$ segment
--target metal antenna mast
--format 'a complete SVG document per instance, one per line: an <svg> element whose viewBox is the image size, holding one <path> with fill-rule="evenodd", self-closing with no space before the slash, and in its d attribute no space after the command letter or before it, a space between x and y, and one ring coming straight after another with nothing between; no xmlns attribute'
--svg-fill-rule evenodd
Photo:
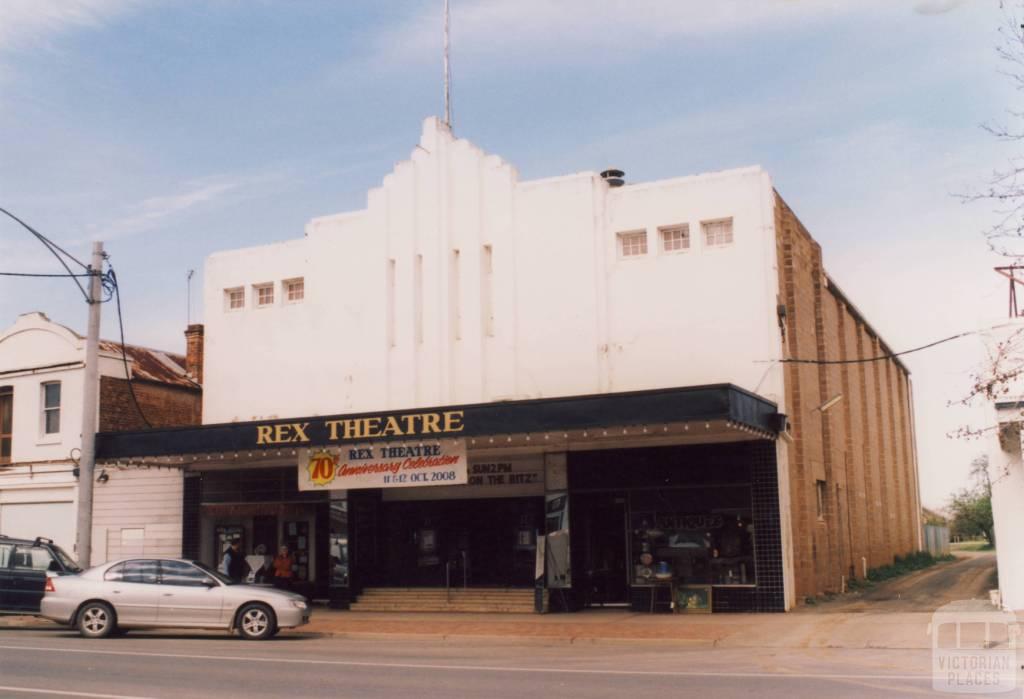
<svg viewBox="0 0 1024 699"><path fill-rule="evenodd" d="M445 122L449 129L452 128L451 105L451 95L450 84L451 80L450 61L450 38L449 34L450 16L449 0L445 0L444 5L444 50L443 54L444 72L444 92Z"/></svg>
<svg viewBox="0 0 1024 699"><path fill-rule="evenodd" d="M187 275L187 325L191 325L191 284L192 278L194 274L194 269L189 269Z"/></svg>

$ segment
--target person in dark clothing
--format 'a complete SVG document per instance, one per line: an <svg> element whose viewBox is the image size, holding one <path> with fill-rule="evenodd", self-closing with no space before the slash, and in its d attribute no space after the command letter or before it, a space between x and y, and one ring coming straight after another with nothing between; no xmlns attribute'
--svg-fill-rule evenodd
<svg viewBox="0 0 1024 699"><path fill-rule="evenodd" d="M240 541L236 538L225 551L221 566L221 571L229 577L234 582L239 583L244 580L248 572L247 570L248 566L240 549Z"/></svg>

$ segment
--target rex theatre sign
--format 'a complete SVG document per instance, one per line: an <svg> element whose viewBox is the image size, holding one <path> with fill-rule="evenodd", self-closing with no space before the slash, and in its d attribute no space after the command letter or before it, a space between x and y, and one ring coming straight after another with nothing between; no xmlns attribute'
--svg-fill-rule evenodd
<svg viewBox="0 0 1024 699"><path fill-rule="evenodd" d="M351 442L355 441L420 437L431 438L456 435L465 429L463 410L440 411L341 418L318 418L299 421L256 425L256 447Z"/></svg>
<svg viewBox="0 0 1024 699"><path fill-rule="evenodd" d="M299 450L298 481L300 490L385 488L466 484L468 480L467 462L465 440L445 440L434 443L406 442L377 443L369 446L320 449Z"/></svg>

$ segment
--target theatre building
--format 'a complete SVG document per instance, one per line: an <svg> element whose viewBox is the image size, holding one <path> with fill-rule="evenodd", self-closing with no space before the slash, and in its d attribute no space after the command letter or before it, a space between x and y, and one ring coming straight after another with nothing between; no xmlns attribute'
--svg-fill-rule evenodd
<svg viewBox="0 0 1024 699"><path fill-rule="evenodd" d="M312 219L302 239L215 254L206 262L203 426L100 435L97 451L108 470L174 466L182 479L182 554L216 563L227 540L241 537L246 554L288 545L296 557L293 585L315 598L358 609L472 609L560 611L602 606L678 612L783 611L920 547L918 490L910 374L823 268L821 250L758 167L641 183L627 182L619 170L521 182L512 166L428 119L412 154L370 191L363 210Z"/></svg>

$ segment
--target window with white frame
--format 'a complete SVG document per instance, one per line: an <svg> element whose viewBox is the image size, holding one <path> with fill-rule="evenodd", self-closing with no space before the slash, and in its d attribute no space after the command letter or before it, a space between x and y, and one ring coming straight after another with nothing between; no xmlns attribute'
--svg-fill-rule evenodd
<svg viewBox="0 0 1024 699"><path fill-rule="evenodd" d="M240 310L244 308L245 304L245 293L243 287L236 287L234 288L225 289L224 294L226 310Z"/></svg>
<svg viewBox="0 0 1024 699"><path fill-rule="evenodd" d="M641 230L637 231L623 232L617 234L620 256L624 258L629 257L643 256L647 254L647 234L646 230Z"/></svg>
<svg viewBox="0 0 1024 699"><path fill-rule="evenodd" d="M283 295L286 302L291 303L301 302L304 298L304 278L295 278L283 281Z"/></svg>
<svg viewBox="0 0 1024 699"><path fill-rule="evenodd" d="M267 307L273 305L274 301L274 287L273 283L259 284L253 286L253 295L256 308L263 307Z"/></svg>
<svg viewBox="0 0 1024 699"><path fill-rule="evenodd" d="M690 249L690 238L689 229L687 224L662 227L658 228L661 241L662 252L678 252Z"/></svg>
<svg viewBox="0 0 1024 699"><path fill-rule="evenodd" d="M705 245L709 247L722 246L733 243L733 223L732 218L701 222Z"/></svg>
<svg viewBox="0 0 1024 699"><path fill-rule="evenodd" d="M42 418L43 434L48 435L59 434L60 430L61 404L61 384L58 380L57 382L48 382L41 384L43 409L42 414Z"/></svg>

